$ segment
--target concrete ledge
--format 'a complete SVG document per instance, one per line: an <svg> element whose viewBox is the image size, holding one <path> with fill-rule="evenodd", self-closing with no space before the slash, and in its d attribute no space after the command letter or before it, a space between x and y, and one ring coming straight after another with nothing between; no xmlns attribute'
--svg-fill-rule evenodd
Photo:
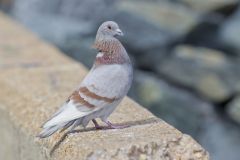
<svg viewBox="0 0 240 160"><path fill-rule="evenodd" d="M4 15L0 14L0 90L0 126L1 130L0 135L0 159L9 160L23 159L26 160L45 160L49 159L60 160L89 159L87 160L129 159L133 160L138 159L143 160L147 159L178 160L209 160L208 153L188 135L183 134L163 121L157 118L129 98L125 98L117 110L111 115L110 119L116 123L126 123L132 126L129 128L118 130L95 131L91 126L85 130L77 130L70 134L58 133L48 139L40 140L35 137L40 130L41 125L58 107L87 73L85 67L65 56L55 48L43 42Z"/></svg>

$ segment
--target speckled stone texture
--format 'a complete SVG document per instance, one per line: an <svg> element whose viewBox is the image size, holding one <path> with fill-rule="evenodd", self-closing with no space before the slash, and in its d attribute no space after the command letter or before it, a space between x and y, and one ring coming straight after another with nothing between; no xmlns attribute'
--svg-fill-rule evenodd
<svg viewBox="0 0 240 160"><path fill-rule="evenodd" d="M35 137L40 132L42 123L61 105L66 98L87 73L87 70L80 64L63 55L60 51L50 45L43 42L30 33L23 27L9 19L4 15L0 13L0 118L0 159L9 160L23 159L26 160L77 160L85 159L90 160L120 160L129 159L150 160L154 159L167 160L209 160L208 153L188 135L183 134L171 126L156 117L127 97L124 100L115 112L110 116L110 120L115 123L130 124L129 128L118 130L94 130L91 125L85 130L79 128L70 134L58 133L49 138L42 140Z"/></svg>

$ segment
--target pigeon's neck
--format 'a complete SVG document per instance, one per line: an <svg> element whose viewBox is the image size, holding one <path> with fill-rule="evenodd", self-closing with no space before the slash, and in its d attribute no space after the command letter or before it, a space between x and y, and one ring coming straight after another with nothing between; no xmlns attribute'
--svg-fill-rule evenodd
<svg viewBox="0 0 240 160"><path fill-rule="evenodd" d="M97 36L94 46L94 48L98 50L99 52L99 53L96 58L95 65L108 64L119 64L130 63L130 59L125 49L119 40L113 37L98 38Z"/></svg>

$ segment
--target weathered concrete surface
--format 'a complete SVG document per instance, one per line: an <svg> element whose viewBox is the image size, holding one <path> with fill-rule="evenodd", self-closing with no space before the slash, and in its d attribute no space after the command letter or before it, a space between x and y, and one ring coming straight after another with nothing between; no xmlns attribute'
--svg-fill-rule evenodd
<svg viewBox="0 0 240 160"><path fill-rule="evenodd" d="M90 127L85 130L79 130L66 136L64 133L58 133L47 139L41 140L35 137L40 130L41 125L57 108L71 92L74 88L82 79L87 72L83 66L66 57L53 47L43 42L27 31L22 27L10 20L2 14L0 14L0 107L0 159L9 160L23 159L26 160L41 160L52 159L56 160L85 159L91 160L100 159L104 160L113 159L138 159L143 160L147 159L178 160L209 160L208 153L188 135L183 134L174 128L154 116L149 112L128 98L125 99L110 118L113 122L130 124L131 127L120 130L112 130L96 131Z"/></svg>

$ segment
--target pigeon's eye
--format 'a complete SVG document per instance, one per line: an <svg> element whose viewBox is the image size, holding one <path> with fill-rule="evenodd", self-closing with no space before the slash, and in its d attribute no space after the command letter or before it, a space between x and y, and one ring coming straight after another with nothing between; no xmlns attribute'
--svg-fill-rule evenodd
<svg viewBox="0 0 240 160"><path fill-rule="evenodd" d="M112 27L111 26L107 26L109 30L110 29L111 31Z"/></svg>

